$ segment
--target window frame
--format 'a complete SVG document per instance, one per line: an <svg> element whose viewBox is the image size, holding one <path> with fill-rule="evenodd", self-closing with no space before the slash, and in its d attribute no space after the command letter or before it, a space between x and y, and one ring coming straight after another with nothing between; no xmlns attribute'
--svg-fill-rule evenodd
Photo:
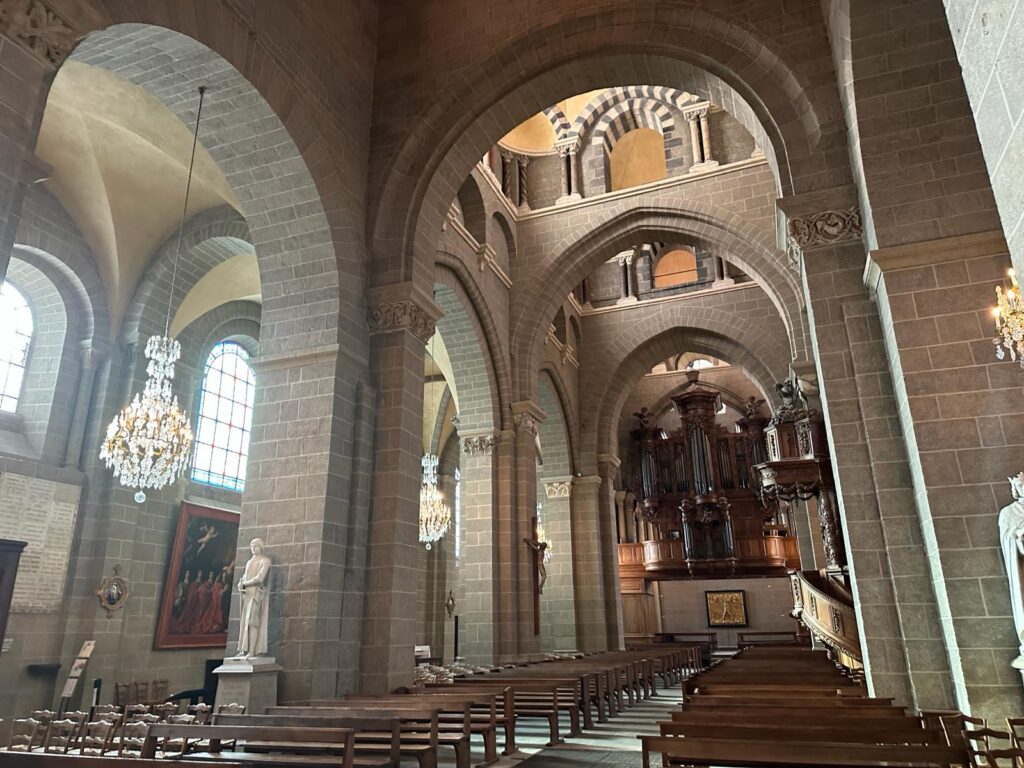
<svg viewBox="0 0 1024 768"><path fill-rule="evenodd" d="M3 379L0 383L0 418L10 419L17 416L22 402L34 345L37 333L37 322L36 315L31 303L23 290L19 289L14 283L5 279L0 284L0 292L9 287L21 301L27 311L29 320L28 340L24 348L24 360L22 364L18 364L11 360L0 360L0 366L6 366ZM9 372L12 367L19 367L22 371L21 381L16 394L12 395L7 393L6 389ZM14 400L14 409L8 409L3 406L4 400Z"/></svg>

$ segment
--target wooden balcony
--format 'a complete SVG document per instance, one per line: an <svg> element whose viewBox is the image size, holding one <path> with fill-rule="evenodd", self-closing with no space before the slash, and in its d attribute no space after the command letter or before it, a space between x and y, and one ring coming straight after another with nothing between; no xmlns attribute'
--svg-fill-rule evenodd
<svg viewBox="0 0 1024 768"><path fill-rule="evenodd" d="M830 647L837 662L854 671L862 670L863 665L857 621L851 593L840 583L828 575L818 571L796 571L790 573L793 588L794 604L793 616L801 621L818 641Z"/></svg>
<svg viewBox="0 0 1024 768"><path fill-rule="evenodd" d="M727 577L735 575L782 575L799 563L795 537L766 533L762 538L737 538L735 558L687 560L681 538L618 544L618 557L621 580L644 578L651 579L699 577L704 578Z"/></svg>

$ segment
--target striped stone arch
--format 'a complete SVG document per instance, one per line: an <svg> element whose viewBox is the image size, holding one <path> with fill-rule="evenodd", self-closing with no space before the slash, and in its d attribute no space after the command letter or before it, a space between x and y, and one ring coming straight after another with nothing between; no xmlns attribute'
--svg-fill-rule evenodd
<svg viewBox="0 0 1024 768"><path fill-rule="evenodd" d="M664 105L650 99L632 99L620 102L603 114L595 124L590 134L590 144L597 146L603 146L606 153L610 153L620 138L631 131L641 128L645 128L657 131L666 140L674 134L675 123L671 111Z"/></svg>
<svg viewBox="0 0 1024 768"><path fill-rule="evenodd" d="M656 103L670 115L669 106L680 110L698 101L697 97L683 90L662 86L653 86L643 85L611 88L603 91L590 101L573 122L570 134L581 138L585 137L606 112L621 102L638 101L644 102L651 101Z"/></svg>
<svg viewBox="0 0 1024 768"><path fill-rule="evenodd" d="M572 127L570 122L561 107L556 104L543 109L543 113L551 124L554 130L556 142L561 141L567 138Z"/></svg>

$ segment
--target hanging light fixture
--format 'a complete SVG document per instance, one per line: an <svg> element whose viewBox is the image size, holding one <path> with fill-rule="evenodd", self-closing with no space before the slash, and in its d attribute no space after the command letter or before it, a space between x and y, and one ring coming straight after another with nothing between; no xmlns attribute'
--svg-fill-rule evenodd
<svg viewBox="0 0 1024 768"><path fill-rule="evenodd" d="M419 542L424 543L427 550L432 549L433 542L439 541L450 528L452 517L451 512L437 486L437 476L438 456L428 452L421 459L423 474L420 492L419 527ZM430 360L435 361L434 344L435 333L431 340ZM440 402L434 404L430 413L435 414Z"/></svg>
<svg viewBox="0 0 1024 768"><path fill-rule="evenodd" d="M200 85L198 106L184 202L173 264L164 335L149 337L145 349L147 379L142 394L136 393L132 401L110 422L99 456L124 486L137 489L133 500L142 504L146 499L145 488L160 489L174 482L189 463L193 438L189 417L180 407L172 389L175 362L180 358L180 343L168 333L183 231L187 216L198 140L199 127L206 87Z"/></svg>
<svg viewBox="0 0 1024 768"><path fill-rule="evenodd" d="M1004 291L1001 285L996 285L997 305L993 311L997 335L992 341L996 346L996 355L999 360L1004 359L1008 351L1012 360L1018 361L1024 369L1024 303L1022 303L1021 291L1013 269L1009 269L1008 273L1012 286Z"/></svg>

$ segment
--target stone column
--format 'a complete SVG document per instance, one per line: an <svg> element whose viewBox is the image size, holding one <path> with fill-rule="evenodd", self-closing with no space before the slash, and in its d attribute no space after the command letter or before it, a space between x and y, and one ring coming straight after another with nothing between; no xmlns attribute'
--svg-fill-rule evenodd
<svg viewBox="0 0 1024 768"><path fill-rule="evenodd" d="M812 339L818 354L818 382L831 446L840 522L844 535L869 689L874 695L894 697L899 703L924 708L947 708L952 705L949 671L942 642L936 630L939 616L914 505L906 452L899 433L898 411L883 343L879 315L863 286L864 253L860 215L852 187L781 199L778 204L788 218L790 245L801 263Z"/></svg>
<svg viewBox="0 0 1024 768"><path fill-rule="evenodd" d="M540 634L539 617L535 616L535 593L538 578L532 553L525 540L534 538L533 519L536 515L537 497L537 436L539 425L545 417L543 410L534 401L519 401L511 404L515 429L515 547L517 557L515 574L518 614L517 618L519 645L517 653L521 655L538 653L540 649Z"/></svg>
<svg viewBox="0 0 1024 768"><path fill-rule="evenodd" d="M493 664L496 659L497 642L496 623L498 606L495 599L498 531L498 511L494 503L493 460L497 437L491 432L462 436L462 455L460 466L462 488L461 493L462 540L458 575L460 587L459 612L460 620L459 654L472 664Z"/></svg>
<svg viewBox="0 0 1024 768"><path fill-rule="evenodd" d="M614 456L602 454L598 458L601 483L598 493L598 507L600 527L600 545L606 637L607 647L611 649L623 649L623 629L622 604L618 563L618 553L615 528L615 484L621 460Z"/></svg>
<svg viewBox="0 0 1024 768"><path fill-rule="evenodd" d="M577 648L576 621L574 606L574 582L573 573L574 555L571 528L571 477L545 479L543 483L543 523L550 544L551 562L547 567L548 579L541 599L543 620L542 629L544 638L550 638L550 645L545 645L544 651Z"/></svg>
<svg viewBox="0 0 1024 768"><path fill-rule="evenodd" d="M689 112L685 112L684 116L689 125L690 131L692 155L693 161L692 168L698 167L702 161L702 144L699 133L698 121L699 119L699 112L695 110Z"/></svg>
<svg viewBox="0 0 1024 768"><path fill-rule="evenodd" d="M522 155L517 156L518 178L518 193L519 201L518 208L519 212L524 213L530 210L528 187L527 169L530 161L529 157Z"/></svg>
<svg viewBox="0 0 1024 768"><path fill-rule="evenodd" d="M496 565L492 570L493 589L496 596L497 604L493 620L496 636L496 661L516 657L519 653L520 596L522 579L520 572L523 545L518 523L518 511L516 507L516 492L518 485L516 470L517 433L512 429L505 429L497 432L493 458L494 466L495 499L493 515L496 532Z"/></svg>
<svg viewBox="0 0 1024 768"><path fill-rule="evenodd" d="M67 443L65 449L64 466L83 469L82 455L83 443L90 407L94 394L97 369L109 352L96 346L91 339L81 345L81 365L76 398Z"/></svg>
<svg viewBox="0 0 1024 768"><path fill-rule="evenodd" d="M502 193L511 203L512 199L512 174L511 170L512 162L512 153L504 149L500 149L501 165L501 187Z"/></svg>
<svg viewBox="0 0 1024 768"><path fill-rule="evenodd" d="M621 280L621 295L616 304L627 304L638 302L634 270L635 250L631 249L620 254L616 257L622 271Z"/></svg>
<svg viewBox="0 0 1024 768"><path fill-rule="evenodd" d="M371 372L378 392L369 551L367 558L361 675L361 689L367 693L381 693L412 681L412 648L416 638L417 592L423 577L423 559L418 537L418 514L421 473L423 370L425 345L433 333L440 312L428 296L424 296L407 283L378 288L370 298Z"/></svg>
<svg viewBox="0 0 1024 768"><path fill-rule="evenodd" d="M999 510L1012 500L1005 478L1024 469L1020 448L1024 418L1024 371L1007 356L1000 363L993 345L995 286L1006 280L1011 258L1001 230L884 248L873 252L865 278L877 301L889 364L901 381L895 389L903 438L911 458L910 471L930 578L936 586L941 632L949 655L957 707L974 715L996 719L1024 710L1020 673L1009 665L1019 651L998 535Z"/></svg>
<svg viewBox="0 0 1024 768"><path fill-rule="evenodd" d="M601 475L579 476L573 479L571 491L572 540L574 556L574 577L576 620L579 649L587 651L607 650L608 645L605 624L605 607L601 557L601 530L599 514L599 493L602 483Z"/></svg>
<svg viewBox="0 0 1024 768"><path fill-rule="evenodd" d="M579 145L577 137L559 142L555 146L560 156L561 172L561 194L555 203L564 203L583 199L579 189L580 184L579 179L578 159Z"/></svg>
<svg viewBox="0 0 1024 768"><path fill-rule="evenodd" d="M709 126L709 108L704 108L699 113L699 117L701 130L702 146L703 163L713 163L714 159L712 154L710 133Z"/></svg>

